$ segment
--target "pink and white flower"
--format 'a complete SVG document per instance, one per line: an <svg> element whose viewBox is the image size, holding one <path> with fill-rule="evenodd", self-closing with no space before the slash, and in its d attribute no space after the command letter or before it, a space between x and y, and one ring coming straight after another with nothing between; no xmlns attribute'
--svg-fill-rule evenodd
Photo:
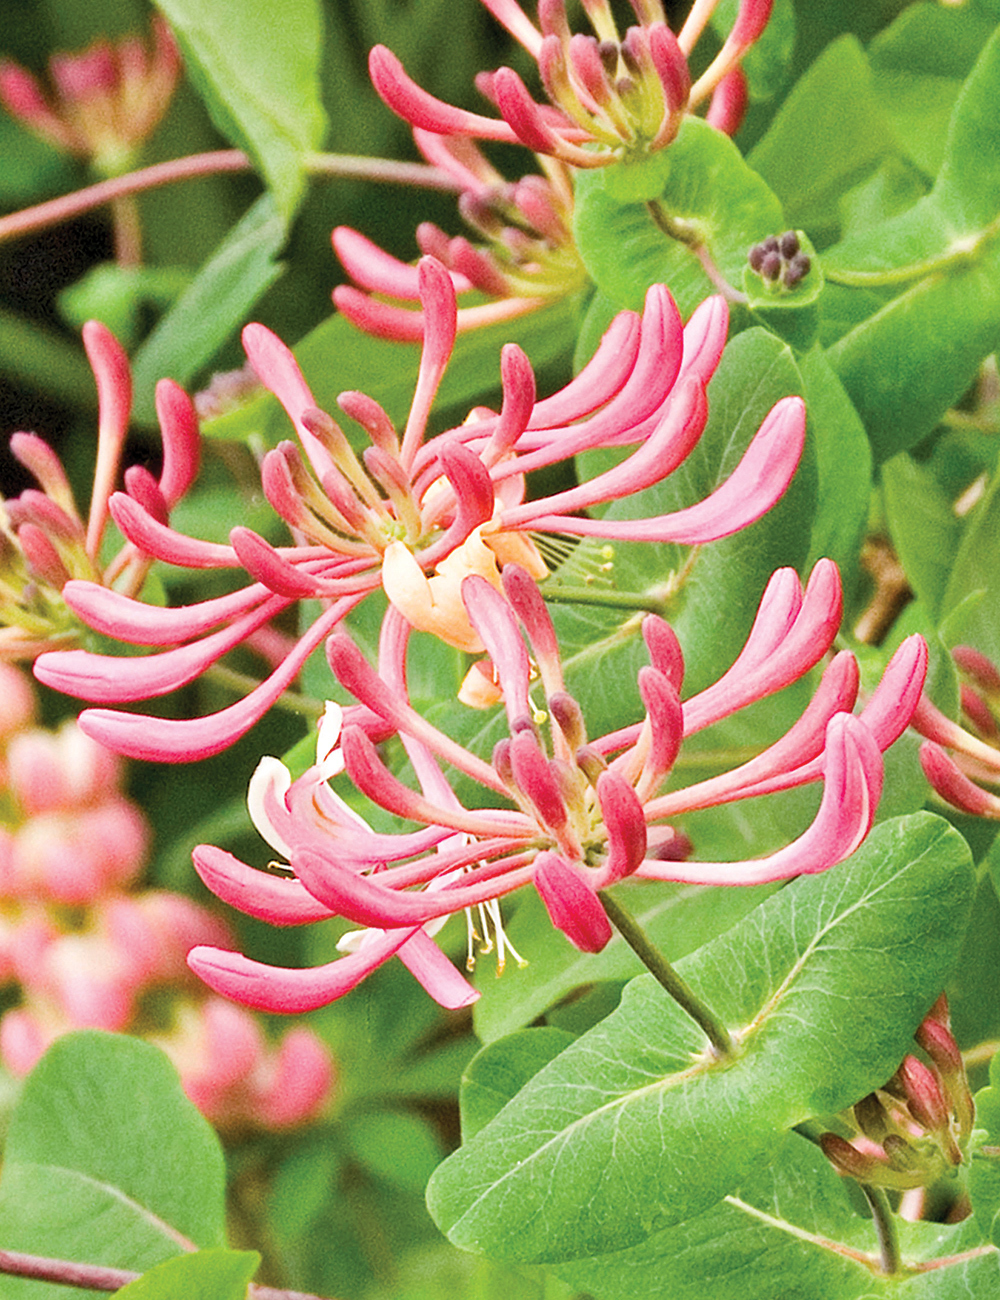
<svg viewBox="0 0 1000 1300"><path fill-rule="evenodd" d="M454 912L482 909L527 884L537 887L555 925L585 952L602 949L612 934L597 894L625 878L744 886L829 869L854 852L871 828L882 787L882 752L905 730L922 690L928 651L918 636L900 647L859 717L852 714L859 683L856 659L844 651L830 661L810 705L785 736L730 772L679 789L663 790L684 739L801 678L829 651L841 620L841 587L835 564L821 560L804 591L794 571L781 569L771 578L744 649L722 679L682 702L683 654L670 624L651 614L641 628L651 661L637 677L645 712L640 720L609 735L588 739L582 710L565 688L555 633L537 585L518 565L503 570L503 595L478 575L465 578L461 593L469 619L487 647L503 696L510 731L486 762L435 728L411 707L405 689L406 622L391 610L383 626L379 672L370 666L347 635L334 635L327 652L338 679L387 729L399 733L420 787L412 789L387 769L364 727L353 722L322 732L317 764L295 782L277 759L264 759L251 785L250 804L257 827L291 866L290 876L257 871L220 849L202 845L194 852L196 868L213 892L240 909L282 926L341 916L364 928L345 957L312 970L280 970L218 948L195 948L189 964L214 990L252 1006L281 1011L303 1011L339 997L394 954L443 1006L464 1006L478 995L433 942L433 929ZM763 859L720 863L690 859L673 821L692 811L811 783L823 781L823 797L814 821L797 839ZM414 827L394 833L373 832L332 790L328 781L342 766L363 796ZM464 808L444 775L446 766L486 791L486 806ZM528 695L532 671L529 647L546 701L540 709Z"/></svg>
<svg viewBox="0 0 1000 1300"><path fill-rule="evenodd" d="M250 728L289 686L310 654L368 594L383 584L396 607L443 638L468 650L481 646L458 595L463 574L476 572L497 588L502 566L514 560L542 578L545 568L532 533L699 544L730 535L758 519L782 496L798 464L805 438L805 409L799 397L785 397L772 409L730 477L706 499L683 510L643 520L615 522L587 517L586 510L657 483L680 466L699 439L707 418L706 386L721 357L727 330L727 308L719 297L701 304L685 327L665 287L650 288L643 313L623 312L614 319L590 363L563 390L538 401L530 362L513 344L500 355L504 402L499 413L477 407L460 427L425 438L432 402L454 346L457 302L449 272L433 258L424 258L419 269L424 315L424 343L414 399L401 435L375 400L355 391L341 394L339 406L366 434L370 443L359 457L332 416L318 409L292 354L276 336L259 324L246 327L244 342L255 371L285 407L299 438L267 453L262 464L263 491L293 532L294 544L277 548L245 526L233 528L229 546L200 541L174 531L138 492L115 493L110 512L124 535L147 556L198 569L244 568L254 581L239 591L177 610L151 606L90 581L68 582L63 597L76 615L98 631L133 644L172 648L144 657L117 657L76 650L43 655L35 675L51 686L102 705L165 695L188 683L300 598L322 601L323 611L269 678L238 703L206 719L164 720L101 708L81 714L82 729L119 753L166 761L191 760L218 752ZM625 460L585 484L526 502L525 475L594 448L631 447Z"/></svg>

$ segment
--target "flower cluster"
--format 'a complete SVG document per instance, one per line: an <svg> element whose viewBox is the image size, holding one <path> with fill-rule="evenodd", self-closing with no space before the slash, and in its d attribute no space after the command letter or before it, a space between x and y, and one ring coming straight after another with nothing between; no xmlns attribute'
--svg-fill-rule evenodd
<svg viewBox="0 0 1000 1300"><path fill-rule="evenodd" d="M572 229L572 183L568 167L544 156L537 158L544 175L530 174L515 182L506 182L472 140L462 137L446 137L414 128L414 139L423 157L453 178L459 190L459 209L465 221L486 244L477 246L463 236L450 237L433 223L423 222L415 232L421 253L434 256L449 270L457 294L479 293L494 301L458 308L457 327L460 332L527 313L583 287L589 280L574 243ZM365 332L400 340L421 340L424 316L417 308L382 302L372 293L412 304L419 300L419 275L415 268L397 259L351 228L337 227L332 236L334 250L354 284L336 286L332 297L339 311Z"/></svg>
<svg viewBox="0 0 1000 1300"><path fill-rule="evenodd" d="M0 664L2 797L0 828L0 985L16 987L18 1000L0 1017L0 1063L15 1076L25 1075L54 1039L76 1028L137 1032L159 1044L176 1063L188 1095L212 1121L224 1127L281 1128L311 1120L326 1102L333 1081L329 1053L310 1030L295 1029L276 1047L269 1044L251 1014L210 996L192 980L184 958L195 944L231 944L230 930L219 918L185 897L154 889L134 890L148 847L149 829L139 810L120 791L120 761L69 723L55 733L31 726L35 704L28 680L13 666Z"/></svg>
<svg viewBox="0 0 1000 1300"><path fill-rule="evenodd" d="M96 379L99 407L97 450L91 501L86 521L79 514L69 482L55 451L34 433L15 433L9 442L12 453L36 478L40 489L28 489L0 506L0 659L33 659L49 648L79 643L81 626L63 599L64 588L74 580L133 594L141 589L152 558L134 544L127 544L106 564L101 555L111 497L118 480L131 411L132 387L127 354L103 324L92 320L83 327L82 339ZM184 391L170 379L162 379L156 387L156 407L162 433L163 464L159 479L139 464L124 472L125 489L153 516L166 523L171 508L182 498L199 472L200 440L194 408Z"/></svg>
<svg viewBox="0 0 1000 1300"><path fill-rule="evenodd" d="M669 623L650 614L641 626L650 661L637 675L643 719L607 735L590 739L580 705L566 690L555 632L537 584L516 564L504 569L502 594L478 575L464 578L460 593L470 622L487 647L511 731L486 762L436 729L410 707L405 686L406 622L391 610L384 623L378 673L345 634L331 636L326 652L338 680L367 708L359 720L333 717L321 734L317 764L294 783L277 759L263 759L248 796L257 827L290 865L293 877L257 871L222 850L202 845L195 853L196 868L211 889L236 907L277 924L296 924L338 915L365 928L347 938L348 955L312 970L279 970L215 947L195 948L189 964L213 989L255 1007L294 1012L322 1005L343 993L395 954L439 1002L454 1007L473 1001L477 994L432 941L436 928L449 914L477 910L504 946L496 900L533 883L556 925L583 951L599 951L612 936L599 893L626 877L706 884L748 885L828 869L855 851L871 827L882 785L882 751L904 731L923 688L927 650L919 636L903 643L859 717L851 714L858 692L858 664L848 651L833 657L807 710L782 738L736 769L687 787L665 790L683 740L799 679L827 653L840 626L841 588L835 564L821 560L804 591L793 570L779 570L768 585L746 645L731 668L715 684L681 703L684 657ZM814 822L795 841L759 861L709 862L689 860L672 822L688 812L822 780L824 793ZM328 779L342 767L372 804L417 826L395 834L374 832L332 792ZM371 734L399 734L421 788L411 789L385 767ZM488 806L462 807L440 764L481 785ZM530 697L533 663L546 699L542 709Z"/></svg>
<svg viewBox="0 0 1000 1300"><path fill-rule="evenodd" d="M739 70L740 60L761 35L770 17L773 0L742 0L734 25L715 59L693 85L687 61L719 0L697 0L677 36L668 27L660 0L631 0L638 22L621 37L608 0L586 0L584 7L594 35L570 32L564 0L540 0L536 28L515 0L483 0L485 6L538 63L539 76L550 103L538 104L518 74L508 66L477 77L477 87L501 114L498 119L462 110L437 100L409 79L398 59L384 45L373 48L368 65L374 86L387 105L412 125L436 134L517 143L578 168L593 168L654 153L672 143L685 116L718 92L721 97L714 116L720 126L735 130L744 96Z"/></svg>
<svg viewBox="0 0 1000 1300"><path fill-rule="evenodd" d="M908 1053L890 1082L854 1105L852 1118L858 1134L850 1141L832 1132L823 1133L818 1142L839 1172L867 1184L896 1190L925 1189L960 1165L972 1133L974 1106L961 1055L952 1033L946 996L941 995L914 1035L927 1060Z"/></svg>
<svg viewBox="0 0 1000 1300"><path fill-rule="evenodd" d="M951 653L960 675L961 710L971 730L949 719L924 695L911 724L926 739L920 750L920 759L926 778L937 794L951 806L973 815L1000 820L1000 797L984 786L1000 787L1000 726L997 719L1000 708L1000 672L986 656L972 647L956 646Z"/></svg>
<svg viewBox="0 0 1000 1300"><path fill-rule="evenodd" d="M140 38L132 36L113 44L102 38L81 52L52 55L48 69L51 91L45 89L31 73L10 60L0 60L0 103L30 130L59 149L88 160L102 176L116 176L128 170L134 163L137 148L153 132L168 108L181 69L179 51L165 19L154 14L152 20L153 50L149 53Z"/></svg>
<svg viewBox="0 0 1000 1300"><path fill-rule="evenodd" d="M267 328L251 324L243 333L248 356L262 383L280 399L295 427L300 443L284 442L263 457L262 490L295 537L294 545L277 548L245 526L233 528L228 546L205 542L178 533L134 491L112 495L109 509L120 530L145 555L197 569L242 567L254 581L239 591L180 609L154 607L91 581L70 581L62 595L73 612L91 627L134 645L175 647L150 656L123 658L74 650L45 654L36 663L36 674L45 684L100 704L142 700L169 693L192 680L299 598L317 599L326 606L272 675L239 702L206 719L162 720L104 708L82 713L82 729L119 753L168 761L189 760L218 752L248 730L280 697L310 655L358 603L379 586L414 625L466 650L483 648L460 599L461 578L474 572L499 589L501 567L514 560L541 578L546 570L531 533L697 544L727 536L757 520L782 496L798 464L805 439L805 407L798 397L783 398L772 409L729 478L705 500L673 513L628 522L589 518L588 508L640 491L676 470L695 446L707 419L706 385L722 356L728 316L722 299L708 299L685 326L663 285L650 289L643 313L623 312L614 319L590 363L563 390L539 401L527 356L510 344L501 353L503 404L499 413L477 408L461 426L425 439L431 407L454 344L457 307L450 273L432 257L418 266L424 314L424 342L415 395L401 436L377 402L356 391L341 394L338 405L364 432L369 444L359 456L333 417L318 409L291 352ZM526 502L525 474L605 446L632 448L623 461L585 484Z"/></svg>

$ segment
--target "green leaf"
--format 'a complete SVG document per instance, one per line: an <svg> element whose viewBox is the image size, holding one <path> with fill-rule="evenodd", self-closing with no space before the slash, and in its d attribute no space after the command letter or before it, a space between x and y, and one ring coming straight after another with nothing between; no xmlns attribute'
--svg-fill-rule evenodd
<svg viewBox="0 0 1000 1300"><path fill-rule="evenodd" d="M305 187L305 154L320 148L327 124L320 96L319 70L323 39L321 9L316 0L280 0L248 8L241 0L159 0L159 5L171 23L184 52L186 69L204 98L216 126L231 142L251 155L273 193L279 211L286 222L295 211Z"/></svg>
<svg viewBox="0 0 1000 1300"><path fill-rule="evenodd" d="M576 1040L576 1036L564 1030L550 1026L520 1031L487 1046L474 1057L463 1074L460 1097L462 1134L463 1142L469 1142L483 1129L534 1075Z"/></svg>
<svg viewBox="0 0 1000 1300"><path fill-rule="evenodd" d="M488 1044L527 1025L574 990L595 981L628 979L644 972L640 960L617 934L599 954L583 954L572 946L561 932L555 931L541 898L533 891L518 900L517 912L505 928L514 947L528 962L522 969L510 962L499 980L486 965L478 984L481 995L473 1010L475 1031ZM772 887L766 886L742 890L631 881L619 887L617 895L668 959L674 961L730 928L757 905ZM704 857L711 852L698 846Z"/></svg>
<svg viewBox="0 0 1000 1300"><path fill-rule="evenodd" d="M619 1009L545 1066L487 1126L437 1170L428 1189L428 1205L439 1226L460 1247L522 1262L554 1262L624 1249L715 1204L760 1166L782 1131L812 1115L836 1112L885 1081L895 1070L920 1019L942 986L958 953L969 913L973 880L968 849L959 835L935 816L919 814L877 827L854 858L825 874L800 878L767 900L735 928L680 963L678 969L730 1028L740 1046L736 1060L722 1063L706 1052L704 1037L648 975L629 984Z"/></svg>
<svg viewBox="0 0 1000 1300"><path fill-rule="evenodd" d="M958 551L962 533L962 521L956 517L951 502L930 473L905 452L890 459L882 468L881 477L886 516L892 541L914 592L923 601L934 618L940 617L950 573Z"/></svg>
<svg viewBox="0 0 1000 1300"><path fill-rule="evenodd" d="M967 4L959 10L928 2L909 5L890 26L878 35L869 48L875 93L899 143L909 158L929 176L936 175L943 159L949 120L964 81L994 29L996 23Z"/></svg>
<svg viewBox="0 0 1000 1300"><path fill-rule="evenodd" d="M337 396L345 390L361 390L380 402L397 425L404 423L413 397L420 356L420 346L374 338L359 331L343 317L336 314L310 332L293 350L319 406L335 413ZM437 409L465 405L458 418L463 419L469 406L499 381L499 352L505 342L516 342L525 349L537 369L571 354L576 327L577 306L567 298L516 321L503 322L460 335L438 393ZM259 435L270 447L289 435L289 420L275 397L266 392L238 410L205 423L202 430L207 436L240 441Z"/></svg>
<svg viewBox="0 0 1000 1300"><path fill-rule="evenodd" d="M1000 1293L1000 1272L991 1252L918 1276L906 1275L890 1280L876 1275L878 1249L872 1221L853 1213L841 1179L817 1149L796 1135L790 1135L772 1153L768 1165L717 1206L626 1251L559 1266L558 1274L574 1285L607 1300L693 1300L704 1300L708 1278L712 1300L865 1300L898 1295L901 1300L950 1300L973 1296L978 1300L996 1300ZM950 1227L936 1223L908 1223L896 1220L905 1262L945 1257L982 1248L982 1236L970 1222ZM847 1251L857 1251L870 1260L851 1258Z"/></svg>
<svg viewBox="0 0 1000 1300"><path fill-rule="evenodd" d="M1000 1237L1000 1159L989 1151L974 1155L969 1181L969 1190L974 1215L981 1229L997 1244ZM981 1090L974 1096L977 1127L985 1130L985 1142L981 1144L994 1149L1000 1146L1000 1053L993 1056L990 1066L988 1087Z"/></svg>
<svg viewBox="0 0 1000 1300"><path fill-rule="evenodd" d="M826 556L838 563L846 583L850 584L867 518L872 484L872 455L866 434L857 412L821 349L815 348L798 361L804 384L804 393L816 459L817 482L816 503L807 568L811 568L819 558Z"/></svg>
<svg viewBox="0 0 1000 1300"><path fill-rule="evenodd" d="M867 57L854 35L845 35L832 42L790 91L767 132L747 158L783 204L788 223L807 228L815 235L836 228L837 201L842 192L872 171L896 147L893 135L874 94Z"/></svg>
<svg viewBox="0 0 1000 1300"><path fill-rule="evenodd" d="M207 1248L224 1247L224 1170L221 1148L210 1126L184 1095L175 1070L160 1050L128 1036L86 1031L62 1037L49 1049L27 1081L10 1124L0 1187L0 1236L6 1249L141 1271L195 1246ZM63 1290L5 1279L4 1297L64 1295Z"/></svg>
<svg viewBox="0 0 1000 1300"><path fill-rule="evenodd" d="M582 261L601 292L621 307L640 309L648 286L656 282L668 285L684 317L715 290L690 245L703 245L729 284L740 285L749 247L785 227L780 203L764 181L746 163L731 140L699 119L688 117L666 155L669 166L661 191L651 197L668 219L679 223L689 243L663 233L645 201L620 196L623 165L584 172L576 178L574 230Z"/></svg>
<svg viewBox="0 0 1000 1300"><path fill-rule="evenodd" d="M960 607L972 594L982 593L978 603L967 611L962 627L960 639L971 643L996 662L1000 663L1000 475L996 475L987 492L968 521L947 584L940 611L946 616Z"/></svg>
<svg viewBox="0 0 1000 1300"><path fill-rule="evenodd" d="M879 462L918 443L968 387L982 361L993 349L1000 334L1000 30L990 40L964 86L951 120L945 158L932 192L905 213L839 244L824 256L826 279L865 288L910 285L849 331L830 348L829 357L861 415Z"/></svg>
<svg viewBox="0 0 1000 1300"><path fill-rule="evenodd" d="M0 373L30 389L75 407L79 406L88 411L95 411L97 406L96 388L92 372L81 349L72 345L64 336L15 313L0 308Z"/></svg>
<svg viewBox="0 0 1000 1300"><path fill-rule="evenodd" d="M156 1266L116 1293L127 1300L176 1300L180 1295L186 1300L245 1300L248 1286L261 1261L260 1255L253 1251L233 1251L213 1250L179 1256Z"/></svg>
<svg viewBox="0 0 1000 1300"><path fill-rule="evenodd" d="M190 272L184 267L123 267L109 261L94 266L79 280L60 292L57 302L62 316L75 329L79 330L87 320L98 319L108 327L125 349L130 349L139 337L145 307L151 306L159 313L167 309L190 282Z"/></svg>
<svg viewBox="0 0 1000 1300"><path fill-rule="evenodd" d="M186 386L210 360L236 327L243 323L256 300L282 275L283 267L274 260L286 239L286 221L278 214L273 197L266 193L258 199L204 265L193 282L161 320L137 352L133 364L136 417L150 424L155 417L154 394L157 380L170 377Z"/></svg>

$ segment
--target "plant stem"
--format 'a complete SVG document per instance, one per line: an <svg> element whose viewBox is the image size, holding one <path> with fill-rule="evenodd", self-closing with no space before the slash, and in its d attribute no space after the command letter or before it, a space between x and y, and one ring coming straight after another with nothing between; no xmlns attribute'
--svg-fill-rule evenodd
<svg viewBox="0 0 1000 1300"><path fill-rule="evenodd" d="M134 193L114 198L110 203L113 226L115 261L120 268L135 268L142 265L142 244L141 225L137 201Z"/></svg>
<svg viewBox="0 0 1000 1300"><path fill-rule="evenodd" d="M880 1188L861 1182L859 1185L872 1211L873 1219L879 1246L881 1269L886 1276L893 1276L901 1272L901 1260L895 1219L884 1191Z"/></svg>
<svg viewBox="0 0 1000 1300"><path fill-rule="evenodd" d="M600 590L586 586L557 585L550 582L543 585L542 590L546 599L556 603L572 603L662 614L665 608L665 602L646 594Z"/></svg>
<svg viewBox="0 0 1000 1300"><path fill-rule="evenodd" d="M0 1274L53 1283L71 1287L109 1292L118 1291L142 1275L133 1271L43 1257L7 1250L0 1250ZM323 1300L313 1294L255 1285L251 1283L248 1293L250 1300Z"/></svg>
<svg viewBox="0 0 1000 1300"><path fill-rule="evenodd" d="M654 977L683 1010L700 1026L719 1058L731 1058L735 1055L732 1039L722 1023L650 942L642 929L628 911L623 907L606 891L600 891L598 897L608 918Z"/></svg>
<svg viewBox="0 0 1000 1300"><path fill-rule="evenodd" d="M180 181L222 173L251 171L254 167L252 160L241 150L220 150L193 155L161 163L92 185L80 190L0 218L0 242L55 225L121 198ZM340 177L417 186L453 192L458 188L453 178L440 169L423 164L349 155L315 153L306 156L306 169L317 176Z"/></svg>

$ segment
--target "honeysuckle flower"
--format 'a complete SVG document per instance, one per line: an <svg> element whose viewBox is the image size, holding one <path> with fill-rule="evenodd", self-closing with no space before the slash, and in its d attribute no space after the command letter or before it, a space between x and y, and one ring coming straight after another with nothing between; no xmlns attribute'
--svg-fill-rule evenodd
<svg viewBox="0 0 1000 1300"><path fill-rule="evenodd" d="M122 754L168 761L190 760L218 752L251 727L292 682L306 659L365 596L383 584L397 607L453 644L478 649L480 641L457 594L464 572L484 574L513 560L541 577L545 566L531 536L535 533L698 544L729 535L755 521L781 497L794 473L805 441L805 409L797 396L777 402L730 477L705 500L683 510L647 519L617 522L586 517L585 510L654 484L679 467L696 443L707 421L706 385L722 354L727 328L726 303L715 297L700 305L685 327L665 287L650 288L643 313L623 312L614 319L590 363L562 391L538 401L530 362L513 344L500 355L503 401L499 414L478 407L462 425L425 440L431 406L455 340L456 299L449 272L432 257L419 267L425 319L424 343L415 395L401 436L377 402L357 392L341 393L339 407L366 432L371 443L359 457L332 416L319 410L290 350L263 325L244 330L245 348L262 382L279 398L295 426L300 443L284 442L262 459L262 485L267 498L291 529L296 543L278 549L243 525L232 530L229 546L199 541L174 531L135 494L114 494L109 509L120 530L143 552L170 563L201 569L243 567L255 581L241 590L177 610L153 607L89 581L69 582L63 594L74 614L101 633L139 645L176 647L150 656L124 658L73 650L43 655L35 674L49 686L100 704L150 699L185 685L295 601L305 597L322 602L324 609L273 674L242 700L208 719L166 720L105 709L86 710L79 721L86 732ZM633 447L625 460L585 484L533 501L525 501L525 474L599 447Z"/></svg>
<svg viewBox="0 0 1000 1300"><path fill-rule="evenodd" d="M914 1035L929 1059L929 1065L911 1053L904 1058L892 1080L857 1103L846 1121L859 1131L851 1141L831 1132L820 1135L819 1145L840 1173L872 1185L898 1190L926 1188L961 1164L973 1127L974 1107L962 1058L951 1031L947 1000L942 994Z"/></svg>
<svg viewBox="0 0 1000 1300"><path fill-rule="evenodd" d="M926 739L920 750L920 760L926 777L936 793L948 804L972 815L1000 820L1000 796L985 787L1000 787L1000 728L997 718L1000 713L1000 673L990 659L971 646L956 646L951 654L959 671L961 711L969 725L965 727L947 717L924 695L914 715L912 727Z"/></svg>
<svg viewBox="0 0 1000 1300"><path fill-rule="evenodd" d="M600 950L612 934L597 894L626 877L705 884L750 885L830 869L858 848L872 824L882 785L882 751L904 731L922 690L928 652L922 638L912 637L898 650L860 716L853 716L859 669L848 651L832 658L808 708L784 736L738 768L684 788L663 790L684 739L802 677L827 653L839 627L842 601L837 566L820 560L805 590L792 570L778 570L765 591L753 628L736 662L714 685L682 702L683 654L669 623L650 614L641 627L651 662L637 676L645 713L641 721L606 736L589 739L581 707L565 688L555 633L537 584L517 565L503 569L503 594L478 575L465 578L461 593L471 622L486 645L501 688L510 732L486 762L438 730L412 709L405 691L406 623L392 610L384 622L378 672L344 633L328 641L328 658L343 687L401 737L420 786L414 790L389 771L364 728L348 720L335 739L329 726L321 736L317 764L295 782L278 760L265 758L251 785L250 807L259 830L288 861L292 876L257 871L220 849L201 845L193 855L201 877L226 902L276 924L299 924L338 915L364 928L362 941L348 955L313 970L280 970L220 949L194 948L188 963L214 990L256 1007L292 1012L318 1006L343 994L388 957L398 954L429 992L446 1006L465 1005L476 993L434 944L429 929L454 912L482 909L521 887L535 884L555 925L584 951ZM823 781L823 797L813 823L793 842L762 859L732 862L678 860L674 819L692 811L817 781ZM371 803L415 826L397 833L372 832L334 792L328 781L341 767ZM441 763L484 788L487 806L464 808L444 776ZM532 659L545 705L532 695Z"/></svg>
<svg viewBox="0 0 1000 1300"><path fill-rule="evenodd" d="M769 21L773 0L742 0L734 25L715 59L693 85L687 60L719 0L697 0L677 36L669 29L660 0L631 0L638 22L621 37L608 0L585 0L584 7L594 35L570 32L564 0L539 0L537 28L515 0L483 0L484 5L536 61L549 104L537 103L518 74L508 66L477 77L477 87L501 114L498 119L452 107L415 85L399 61L384 45L373 48L368 65L375 89L390 108L414 126L444 136L459 136L523 144L539 155L548 155L577 168L594 168L656 152L673 142L685 114L705 103L718 89L725 102L715 115L721 126L735 127L734 83L728 79Z"/></svg>
<svg viewBox="0 0 1000 1300"><path fill-rule="evenodd" d="M180 54L167 22L156 13L152 17L152 48L149 52L141 39L132 35L114 43L100 38L81 52L53 54L48 65L49 88L44 88L32 74L9 59L0 59L0 103L35 134L62 151L87 159L101 176L118 176L133 166L137 148L153 132L169 106L180 71Z"/></svg>
<svg viewBox="0 0 1000 1300"><path fill-rule="evenodd" d="M40 489L29 489L0 505L0 658L30 660L52 647L78 644L83 629L62 596L72 579L134 595L142 588L152 558L129 542L106 564L100 555L109 514L109 502L118 480L131 411L132 385L127 355L110 331L100 322L90 321L83 326L82 339L96 380L99 406L96 461L91 501L86 520L79 514L70 484L58 456L49 445L33 433L17 432L10 439L11 454L36 478ZM163 467L158 480L144 466L132 466L123 474L126 488L152 515L166 523L170 510L187 491L198 472L201 442L191 400L173 380L163 379L156 387L156 407L162 435Z"/></svg>
<svg viewBox="0 0 1000 1300"><path fill-rule="evenodd" d="M456 325L459 332L527 313L580 289L589 281L572 236L572 184L566 165L540 155L537 160L544 175L530 175L508 184L472 140L462 137L445 137L414 128L414 140L427 161L453 176L459 189L459 211L484 244L473 244L463 236L451 237L431 222L420 223L415 236L422 254L436 256L449 271L457 294L476 291L494 301L458 308ZM418 308L385 303L368 295L384 295L408 305L419 301L419 273L351 228L337 227L332 236L334 250L354 284L336 286L332 297L339 311L367 332L396 339L419 340L423 333L423 316Z"/></svg>

